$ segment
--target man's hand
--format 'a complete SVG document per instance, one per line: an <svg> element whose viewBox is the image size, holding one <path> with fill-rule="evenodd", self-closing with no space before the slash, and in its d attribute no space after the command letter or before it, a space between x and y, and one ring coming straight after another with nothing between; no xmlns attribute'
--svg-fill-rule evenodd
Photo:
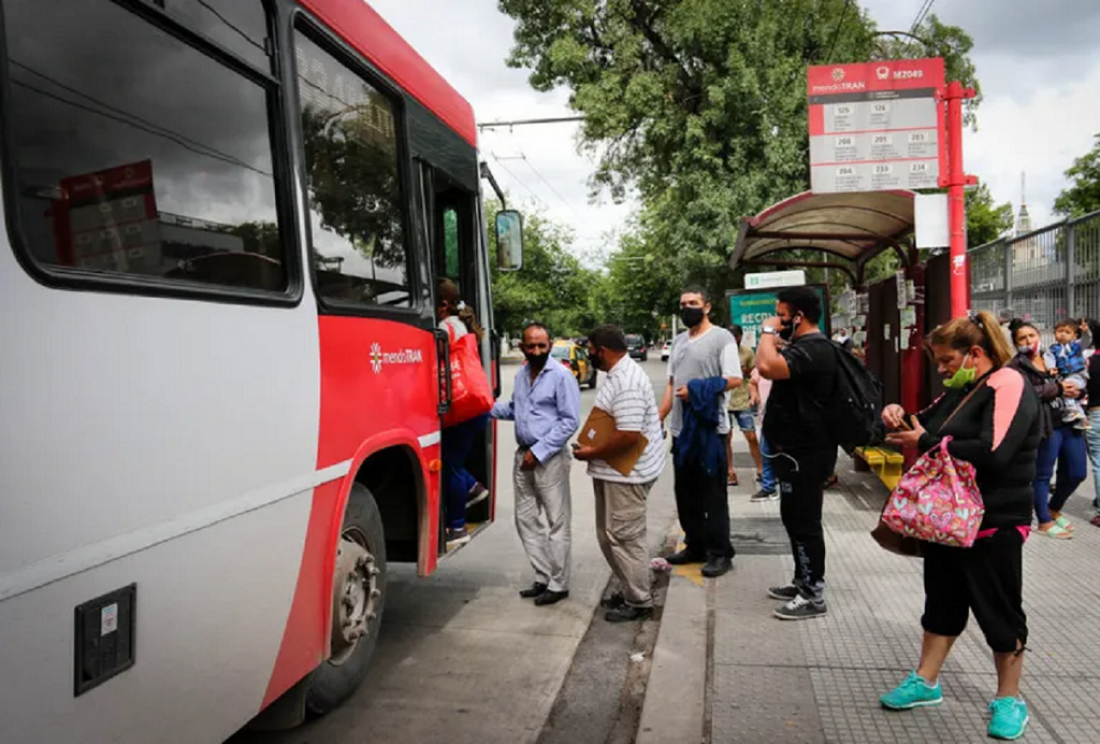
<svg viewBox="0 0 1100 744"><path fill-rule="evenodd" d="M1069 381L1061 383L1064 396L1071 399L1076 399L1082 396L1082 392L1075 383Z"/></svg>
<svg viewBox="0 0 1100 744"><path fill-rule="evenodd" d="M893 445L902 446L918 446L921 436L927 432L920 423L916 416L911 416L910 419L911 430L888 433L886 437L886 442Z"/></svg>
<svg viewBox="0 0 1100 744"><path fill-rule="evenodd" d="M901 428L904 421L905 411L903 407L897 404L889 404L883 410L881 416L883 423L891 429L897 429Z"/></svg>
<svg viewBox="0 0 1100 744"><path fill-rule="evenodd" d="M774 316L769 318L761 323L761 327L768 326L772 327L777 333L782 327L783 323L782 319L777 316Z"/></svg>
<svg viewBox="0 0 1100 744"><path fill-rule="evenodd" d="M573 449L573 454L574 458L580 461L586 461L596 459L595 454L595 448L588 446L581 446Z"/></svg>
<svg viewBox="0 0 1100 744"><path fill-rule="evenodd" d="M684 401L689 401L689 393L687 385L683 385L676 389L675 393L676 397Z"/></svg>
<svg viewBox="0 0 1100 744"><path fill-rule="evenodd" d="M521 466L521 470L528 471L534 470L539 463L537 459L529 449L525 453Z"/></svg>

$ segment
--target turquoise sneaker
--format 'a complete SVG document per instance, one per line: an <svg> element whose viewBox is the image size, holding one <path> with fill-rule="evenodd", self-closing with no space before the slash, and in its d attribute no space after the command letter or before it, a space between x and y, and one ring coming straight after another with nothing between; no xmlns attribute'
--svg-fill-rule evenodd
<svg viewBox="0 0 1100 744"><path fill-rule="evenodd" d="M1029 719L1029 715L1026 702L1020 698L1012 697L1004 697L993 700L989 706L992 716L987 729L988 735L993 738L1004 740L1015 740L1024 735Z"/></svg>
<svg viewBox="0 0 1100 744"><path fill-rule="evenodd" d="M908 710L919 707L940 705L943 701L942 689L939 683L932 687L914 671L900 685L890 692L881 696L880 701L883 707L892 710Z"/></svg>

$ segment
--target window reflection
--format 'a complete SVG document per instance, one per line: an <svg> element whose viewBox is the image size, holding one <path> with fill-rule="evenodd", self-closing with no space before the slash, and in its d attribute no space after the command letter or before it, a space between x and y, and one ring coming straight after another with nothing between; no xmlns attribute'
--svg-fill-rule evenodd
<svg viewBox="0 0 1100 744"><path fill-rule="evenodd" d="M268 71L270 64L265 47L267 32L266 18L262 0L153 0L154 4L164 9L170 15L234 52L263 70Z"/></svg>
<svg viewBox="0 0 1100 744"><path fill-rule="evenodd" d="M411 305L408 277L408 262L403 231L396 125L393 105L384 95L299 32L296 36L298 83L308 179L312 242L311 248L319 294L329 299L399 307Z"/></svg>
<svg viewBox="0 0 1100 744"><path fill-rule="evenodd" d="M278 223L266 91L236 73L108 0L5 0L4 7L11 94L6 115L11 125L17 171L20 218L27 249L36 261L60 271L72 269L283 291L287 285L285 259ZM185 5L168 2L169 11ZM212 7L228 4L206 0Z"/></svg>

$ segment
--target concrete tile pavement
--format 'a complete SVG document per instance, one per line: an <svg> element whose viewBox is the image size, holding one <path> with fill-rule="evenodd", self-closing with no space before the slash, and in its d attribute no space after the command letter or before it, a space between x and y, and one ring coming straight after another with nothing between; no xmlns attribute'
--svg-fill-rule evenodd
<svg viewBox="0 0 1100 744"><path fill-rule="evenodd" d="M921 563L884 552L869 536L887 493L873 475L853 472L846 457L838 467L842 486L826 493L824 519L829 552L827 577L830 614L823 619L781 623L770 614L779 603L766 597L767 586L789 582L794 566L779 519L778 502L749 503L751 467L746 451L735 454L743 485L730 490L732 529L738 553L733 574L700 586L682 574L671 578L638 742L789 743L976 742L985 740L986 706L996 690L992 660L975 622L958 641L942 675L945 705L901 714L881 710L877 696L899 683L919 658L923 596ZM1100 593L1100 531L1088 524L1094 487L1089 480L1065 508L1078 527L1070 542L1034 536L1025 547L1025 602L1031 634L1022 690L1033 714L1025 742L1100 742L1100 621L1094 609ZM706 668L692 668L701 628L705 628ZM700 697L704 716L691 726L684 719L685 710L697 710ZM662 730L662 712L673 711Z"/></svg>

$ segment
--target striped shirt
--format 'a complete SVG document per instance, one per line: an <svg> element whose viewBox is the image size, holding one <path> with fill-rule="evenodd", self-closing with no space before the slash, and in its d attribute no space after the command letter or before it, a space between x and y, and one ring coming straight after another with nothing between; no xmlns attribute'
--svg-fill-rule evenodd
<svg viewBox="0 0 1100 744"><path fill-rule="evenodd" d="M642 484L654 481L662 472L665 462L665 451L657 404L652 384L641 367L628 356L624 356L615 365L608 374L596 397L594 405L612 416L617 430L627 432L641 432L649 442L629 475L624 476L601 459L591 460L588 465L587 474L595 479L626 484Z"/></svg>

